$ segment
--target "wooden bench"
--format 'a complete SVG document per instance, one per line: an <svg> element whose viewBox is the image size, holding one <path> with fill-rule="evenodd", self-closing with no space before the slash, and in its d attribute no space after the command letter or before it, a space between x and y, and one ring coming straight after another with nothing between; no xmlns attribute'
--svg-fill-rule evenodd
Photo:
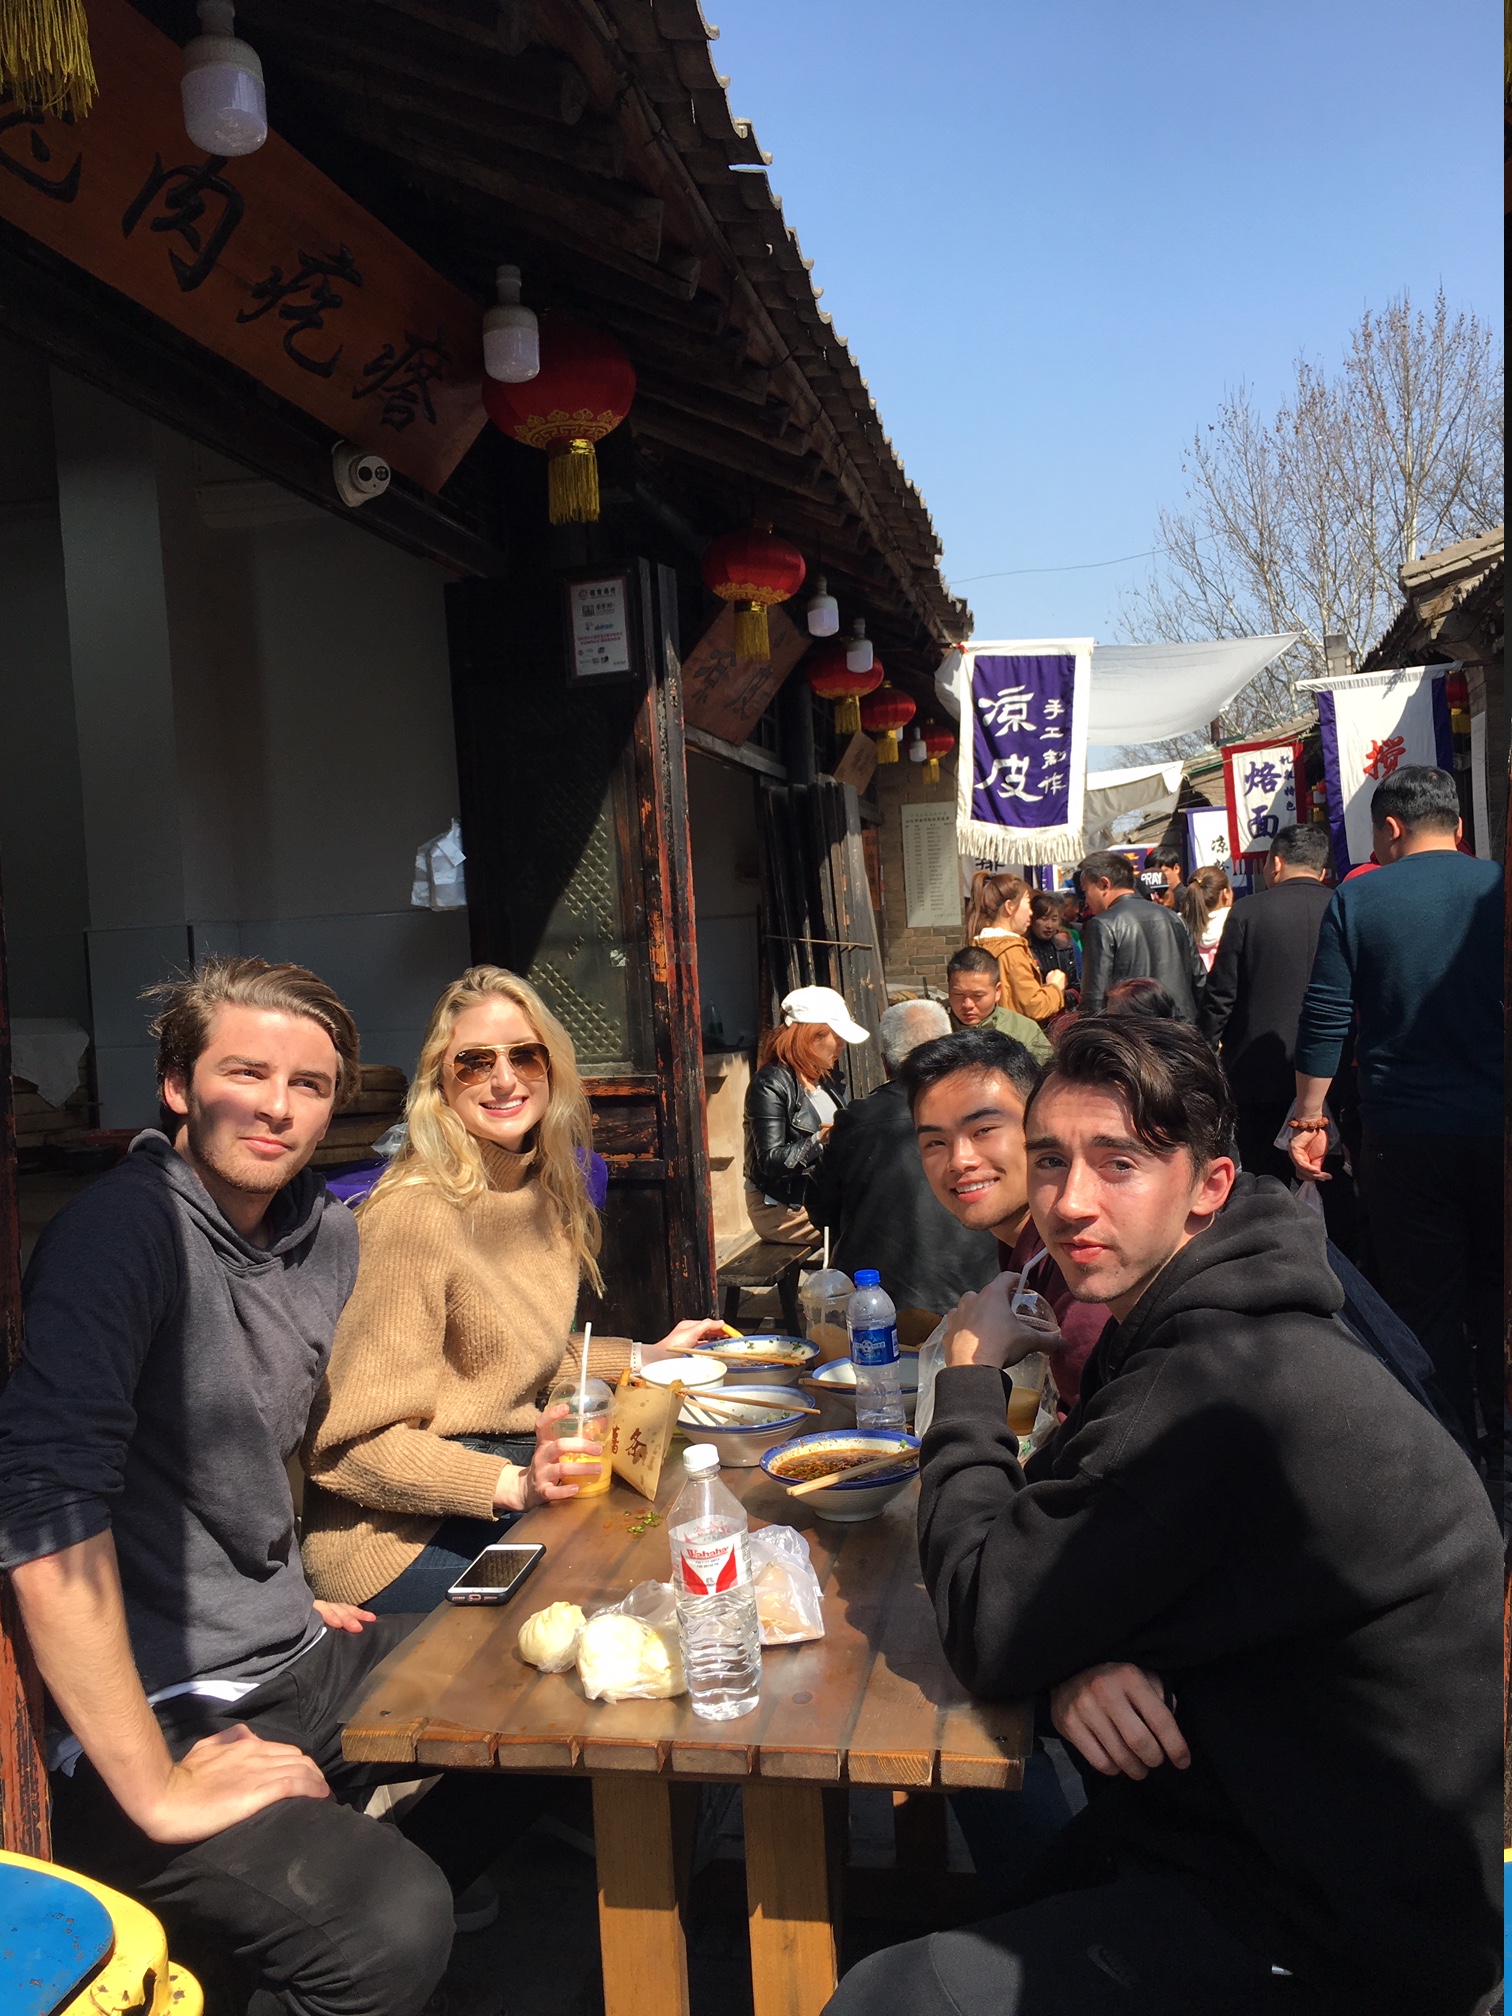
<svg viewBox="0 0 1512 2016"><path fill-rule="evenodd" d="M801 1335L798 1301L799 1269L819 1251L817 1242L803 1244L757 1241L728 1256L719 1265L717 1275L721 1315L727 1324L738 1325L740 1300L744 1292L776 1288L786 1330L791 1335Z"/></svg>

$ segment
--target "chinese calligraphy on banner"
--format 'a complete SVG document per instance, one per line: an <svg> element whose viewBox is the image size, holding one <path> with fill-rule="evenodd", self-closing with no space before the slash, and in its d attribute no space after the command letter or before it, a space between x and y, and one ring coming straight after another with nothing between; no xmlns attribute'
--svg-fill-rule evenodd
<svg viewBox="0 0 1512 2016"><path fill-rule="evenodd" d="M1298 806L1306 801L1301 741L1229 745L1222 750L1226 791L1228 842L1233 859L1268 854L1271 841L1282 827L1298 822Z"/></svg>
<svg viewBox="0 0 1512 2016"><path fill-rule="evenodd" d="M972 762L959 764L958 836L961 853L1000 862L1036 863L1079 858L1085 781L1086 702L1090 641L1070 640L1063 642L983 647L965 655L959 675L963 730L970 719Z"/></svg>
<svg viewBox="0 0 1512 2016"><path fill-rule="evenodd" d="M242 370L358 447L371 449L425 489L438 492L481 427L481 310L274 133L257 154L235 160L201 154L183 135L180 49L124 0L89 0L89 29L101 96L87 118L77 124L0 100L0 216Z"/></svg>
<svg viewBox="0 0 1512 2016"><path fill-rule="evenodd" d="M1379 783L1404 764L1453 769L1452 731L1444 681L1450 665L1409 668L1303 683L1317 694L1327 793L1336 867L1339 876L1369 860L1371 852L1370 800Z"/></svg>

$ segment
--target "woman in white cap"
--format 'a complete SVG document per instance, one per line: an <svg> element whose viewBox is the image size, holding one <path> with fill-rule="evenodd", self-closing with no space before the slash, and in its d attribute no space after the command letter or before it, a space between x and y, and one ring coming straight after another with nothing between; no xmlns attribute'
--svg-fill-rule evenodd
<svg viewBox="0 0 1512 2016"><path fill-rule="evenodd" d="M763 1239L783 1243L807 1243L817 1237L806 1210L809 1185L818 1168L836 1110L847 1102L843 1079L837 1069L844 1045L868 1041L868 1033L849 1013L841 995L830 987L810 986L791 991L781 1003L782 1027L769 1032L761 1045L760 1064L746 1096L746 1204L752 1226Z"/></svg>

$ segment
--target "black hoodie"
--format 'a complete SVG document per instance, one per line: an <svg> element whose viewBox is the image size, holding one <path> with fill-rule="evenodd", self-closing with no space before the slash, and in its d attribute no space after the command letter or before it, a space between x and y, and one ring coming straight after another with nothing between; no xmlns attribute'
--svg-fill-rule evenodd
<svg viewBox="0 0 1512 2016"><path fill-rule="evenodd" d="M985 1699L1033 1695L1101 1661L1132 1660L1165 1678L1194 1760L1184 1773L1164 1764L1145 1780L1096 1781L1083 1832L1100 1855L1177 1872L1264 1957L1377 2016L1467 2016L1500 1975L1500 1541L1477 1474L1438 1423L1331 1321L1344 1298L1324 1259L1324 1231L1275 1181L1242 1176L1224 1213L1169 1264L1124 1323L1110 1325L1087 1366L1079 1407L1024 1474L1006 1428L1003 1375L986 1367L943 1370L923 1454L920 1549L947 1653L961 1681Z"/></svg>
<svg viewBox="0 0 1512 2016"><path fill-rule="evenodd" d="M270 1244L255 1247L230 1225L189 1166L160 1133L138 1135L125 1161L82 1193L45 1230L26 1272L24 1359L0 1398L0 1569L113 1530L133 1655L148 1692L192 1678L261 1678L311 1644L321 1629L301 1566L286 1461L298 1446L357 1263L357 1224L312 1170L303 1170L270 1204Z"/></svg>

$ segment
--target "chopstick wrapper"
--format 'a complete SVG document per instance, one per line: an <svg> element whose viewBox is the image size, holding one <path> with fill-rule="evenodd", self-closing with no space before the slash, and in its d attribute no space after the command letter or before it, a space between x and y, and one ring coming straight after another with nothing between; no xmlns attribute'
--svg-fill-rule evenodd
<svg viewBox="0 0 1512 2016"><path fill-rule="evenodd" d="M672 1440L685 1389L678 1382L668 1387L630 1383L630 1373L623 1373L615 1392L609 1425L609 1447L612 1470L651 1501L656 1497L660 1473Z"/></svg>

